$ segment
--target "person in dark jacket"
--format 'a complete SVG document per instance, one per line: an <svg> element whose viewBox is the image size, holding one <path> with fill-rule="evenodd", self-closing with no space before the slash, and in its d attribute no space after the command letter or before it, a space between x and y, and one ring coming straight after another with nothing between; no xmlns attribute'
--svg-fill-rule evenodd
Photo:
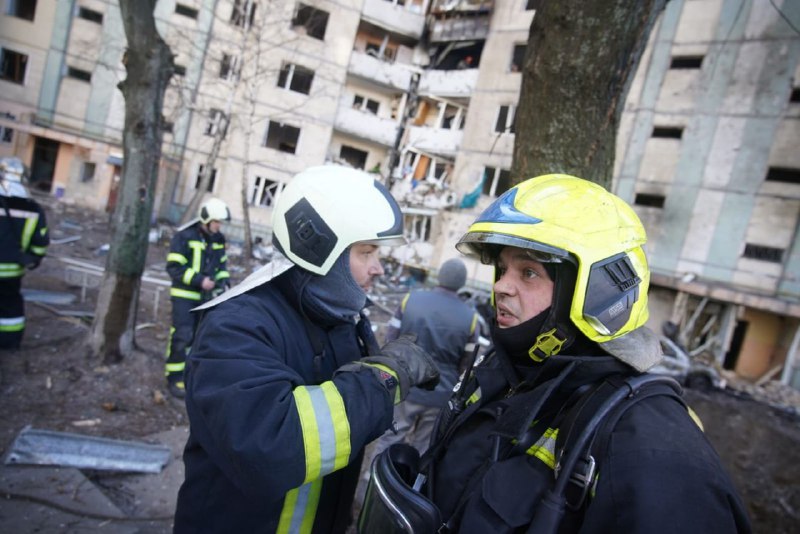
<svg viewBox="0 0 800 534"><path fill-rule="evenodd" d="M415 390L410 393L406 401L395 407L395 432L387 432L376 445L375 453L380 452L391 444L402 441L410 444L422 452L427 448L432 429L439 412L446 403L458 379L461 365L473 355L480 336L479 320L477 312L459 298L457 291L466 284L467 270L463 261L456 257L444 262L439 269L437 285L434 289L412 291L405 296L388 325L385 338L388 342L404 334L416 334L417 343L432 355L440 372L440 382L433 391Z"/></svg>
<svg viewBox="0 0 800 534"><path fill-rule="evenodd" d="M566 175L547 175L527 180L503 194L478 217L457 245L458 250L495 267L494 300L496 317L491 335L496 348L466 373L439 419L429 453L423 459L426 482L422 490L438 512L428 514L440 532L491 533L666 533L751 532L750 521L736 490L697 419L673 388L650 381L630 396L627 381L651 379L646 372L662 359L658 337L644 325L648 319L647 296L649 273L644 250L645 231L633 210L622 200L593 183ZM574 439L600 411L600 392L611 389L629 397L593 430L586 450ZM363 533L382 519L369 488L366 501L360 523ZM585 456L569 470L569 442ZM556 480L565 482L563 495L557 490ZM382 513L395 513L385 506ZM395 509L404 512L405 503Z"/></svg>
<svg viewBox="0 0 800 534"><path fill-rule="evenodd" d="M165 373L170 394L178 398L185 398L184 376L185 358L191 348L197 324L197 316L191 313L192 309L226 290L230 285L230 277L227 268L226 241L220 229L223 221L230 221L230 213L226 203L213 197L201 206L198 218L183 226L172 238L167 259L167 271L172 281L170 293L172 308L172 322L166 355Z"/></svg>
<svg viewBox="0 0 800 534"><path fill-rule="evenodd" d="M286 184L273 209L273 260L225 294L199 308L203 316L186 367L186 404L191 432L184 452L185 480L178 494L174 532L293 532L338 533L346 530L364 447L391 425L393 406L404 399L412 387L434 387L438 376L432 357L404 336L379 349L364 311L373 279L382 274L378 246L404 243L401 211L384 186L365 173L333 164L306 169Z"/></svg>
<svg viewBox="0 0 800 534"><path fill-rule="evenodd" d="M22 279L26 271L37 268L46 254L49 243L49 236L44 209L30 197L22 182L22 169L17 169L12 158L4 158L0 163L0 350L16 349L20 346L25 328L25 316L24 301L21 291Z"/></svg>

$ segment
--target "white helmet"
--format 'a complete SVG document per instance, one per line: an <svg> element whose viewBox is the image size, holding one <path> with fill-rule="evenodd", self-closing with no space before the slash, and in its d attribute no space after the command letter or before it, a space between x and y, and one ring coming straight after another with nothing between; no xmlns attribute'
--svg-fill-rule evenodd
<svg viewBox="0 0 800 534"><path fill-rule="evenodd" d="M211 198L202 205L199 211L199 219L203 224L207 224L211 221L230 221L230 213L226 204L222 201L216 198Z"/></svg>
<svg viewBox="0 0 800 534"><path fill-rule="evenodd" d="M0 194L10 197L15 197L28 198L28 193L27 189L23 184L23 178L25 174L25 168L20 159L15 157L5 157L0 159Z"/></svg>
<svg viewBox="0 0 800 534"><path fill-rule="evenodd" d="M403 218L396 201L382 184L365 172L337 165L323 165L306 169L295 176L282 191L274 207L272 222L273 228L273 244L295 264L315 274L325 275L346 248L358 242L380 245L397 245L406 243L403 233Z"/></svg>

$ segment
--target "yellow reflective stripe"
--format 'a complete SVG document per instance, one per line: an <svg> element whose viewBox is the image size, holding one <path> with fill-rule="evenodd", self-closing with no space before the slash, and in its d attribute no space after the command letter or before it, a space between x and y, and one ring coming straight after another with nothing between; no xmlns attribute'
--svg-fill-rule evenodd
<svg viewBox="0 0 800 534"><path fill-rule="evenodd" d="M179 363L166 363L165 368L167 374L172 373L179 372L183 372L185 369L185 362L181 362Z"/></svg>
<svg viewBox="0 0 800 534"><path fill-rule="evenodd" d="M37 246L30 246L29 250L35 254L40 256L44 256L46 253L47 247Z"/></svg>
<svg viewBox="0 0 800 534"><path fill-rule="evenodd" d="M176 288L170 288L170 295L176 297L183 298L191 300L201 300L201 296L200 292L192 291Z"/></svg>
<svg viewBox="0 0 800 534"><path fill-rule="evenodd" d="M212 243L212 250L217 250L226 248L224 244L216 243Z"/></svg>
<svg viewBox="0 0 800 534"><path fill-rule="evenodd" d="M17 263L0 263L0 278L13 278L20 277L24 274L24 270L23 266Z"/></svg>
<svg viewBox="0 0 800 534"><path fill-rule="evenodd" d="M704 426L702 422L702 421L698 415L691 407L687 406L687 410L691 418L700 429L700 430L704 432Z"/></svg>
<svg viewBox="0 0 800 534"><path fill-rule="evenodd" d="M347 465L351 451L350 444L350 429L342 397L332 382L326 382L319 386L298 386L293 392L302 430L306 463L306 472L303 484L315 480Z"/></svg>
<svg viewBox="0 0 800 534"><path fill-rule="evenodd" d="M555 451L556 441L558 433L558 429L548 428L535 444L530 447L526 452L526 453L539 459L549 467L554 470L555 466Z"/></svg>
<svg viewBox="0 0 800 534"><path fill-rule="evenodd" d="M478 316L476 313L473 317L472 322L470 328L470 334L472 334L476 331L475 330L478 320Z"/></svg>
<svg viewBox="0 0 800 534"><path fill-rule="evenodd" d="M20 317L6 318L0 318L0 332L18 332L24 330L25 326L25 316Z"/></svg>
<svg viewBox="0 0 800 534"><path fill-rule="evenodd" d="M466 405L474 404L480 400L482 394L479 386L474 393L467 399Z"/></svg>
<svg viewBox="0 0 800 534"><path fill-rule="evenodd" d="M323 383L320 387L323 392L327 405L328 405L335 438L334 447L335 454L334 455L333 471L344 468L348 463L351 451L350 432L349 422L346 412L344 402L338 390L331 381Z"/></svg>
<svg viewBox="0 0 800 534"><path fill-rule="evenodd" d="M297 533L304 534L311 534L318 506L322 484L322 479L318 479L312 482L291 490L287 492L276 533L281 534Z"/></svg>
<svg viewBox="0 0 800 534"><path fill-rule="evenodd" d="M172 252L168 254L167 258L167 262L174 262L178 263L182 265L186 264L188 261L186 257L181 254Z"/></svg>
<svg viewBox="0 0 800 534"><path fill-rule="evenodd" d="M206 246L205 242L201 241L195 241L193 240L188 242L188 246L192 249L192 260L191 267L195 272L199 272L201 268L201 260L202 252L205 250Z"/></svg>
<svg viewBox="0 0 800 534"><path fill-rule="evenodd" d="M228 258L227 255L225 255L221 257L220 262L227 262Z"/></svg>
<svg viewBox="0 0 800 534"><path fill-rule="evenodd" d="M41 228L39 232L40 236L45 236L48 232L48 228L45 226Z"/></svg>
<svg viewBox="0 0 800 534"><path fill-rule="evenodd" d="M185 270L181 280L186 285L190 285L194 276L196 273L196 271L190 268Z"/></svg>
<svg viewBox="0 0 800 534"><path fill-rule="evenodd" d="M32 217L25 220L25 221L21 238L21 246L22 250L26 250L28 248L38 220L38 217Z"/></svg>
<svg viewBox="0 0 800 534"><path fill-rule="evenodd" d="M171 350L172 338L176 329L175 328L174 326L170 326L168 338L167 343L166 352L165 354L168 359L171 354Z"/></svg>
<svg viewBox="0 0 800 534"><path fill-rule="evenodd" d="M408 293L403 299L400 307L402 312L405 312L406 304L410 297L410 293Z"/></svg>
<svg viewBox="0 0 800 534"><path fill-rule="evenodd" d="M300 421L302 431L305 457L306 471L303 482L304 484L319 477L321 463L319 445L319 433L312 403L310 393L306 387L301 386L294 389L293 394Z"/></svg>
<svg viewBox="0 0 800 534"><path fill-rule="evenodd" d="M226 279L230 278L229 272L227 271L219 271L215 276L216 281L217 280Z"/></svg>

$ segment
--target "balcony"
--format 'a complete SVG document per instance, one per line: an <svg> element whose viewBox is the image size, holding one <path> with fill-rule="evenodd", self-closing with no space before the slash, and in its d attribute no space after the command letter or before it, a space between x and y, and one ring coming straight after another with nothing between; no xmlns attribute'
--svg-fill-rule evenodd
<svg viewBox="0 0 800 534"><path fill-rule="evenodd" d="M390 147L394 145L398 131L399 124L393 120L380 118L370 112L353 109L349 104L342 102L339 106L335 120L335 130L361 139L378 143Z"/></svg>
<svg viewBox="0 0 800 534"><path fill-rule="evenodd" d="M378 84L396 89L405 92L409 90L411 78L411 71L409 67L398 63L390 63L386 61L380 60L368 54L354 50L351 55L348 71L349 74L371 81Z"/></svg>
<svg viewBox="0 0 800 534"><path fill-rule="evenodd" d="M430 25L430 41L434 43L452 41L468 41L485 40L489 34L490 18L489 14L470 17L437 19L432 21Z"/></svg>
<svg viewBox="0 0 800 534"><path fill-rule="evenodd" d="M425 10L423 6L406 1L406 6L394 4L386 0L365 0L362 9L362 19L394 33L412 38L416 40L421 38L425 22Z"/></svg>
<svg viewBox="0 0 800 534"><path fill-rule="evenodd" d="M408 141L407 146L420 151L438 155L454 157L458 151L463 139L463 131L447 129L414 126L409 128L408 133Z"/></svg>
<svg viewBox="0 0 800 534"><path fill-rule="evenodd" d="M478 72L478 68L473 69L457 70L434 70L424 71L420 78L419 89L420 94L443 97L456 98L469 98L474 91L477 84Z"/></svg>

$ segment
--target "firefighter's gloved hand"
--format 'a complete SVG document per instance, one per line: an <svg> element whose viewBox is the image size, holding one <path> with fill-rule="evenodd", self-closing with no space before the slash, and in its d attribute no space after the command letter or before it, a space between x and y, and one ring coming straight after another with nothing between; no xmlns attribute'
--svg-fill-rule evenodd
<svg viewBox="0 0 800 534"><path fill-rule="evenodd" d="M31 253L26 252L22 254L22 264L29 270L33 270L37 268L41 263L42 257Z"/></svg>
<svg viewBox="0 0 800 534"><path fill-rule="evenodd" d="M368 367L387 390L396 404L404 400L412 386L432 390L439 381L439 371L431 356L423 349L414 343L416 335L404 334L398 338L385 344L378 354L365 357L360 360L342 366L337 372L355 371Z"/></svg>
<svg viewBox="0 0 800 534"><path fill-rule="evenodd" d="M228 279L224 279L216 282L214 289L212 291L212 297L216 297L220 295L229 289L230 289L230 283Z"/></svg>

